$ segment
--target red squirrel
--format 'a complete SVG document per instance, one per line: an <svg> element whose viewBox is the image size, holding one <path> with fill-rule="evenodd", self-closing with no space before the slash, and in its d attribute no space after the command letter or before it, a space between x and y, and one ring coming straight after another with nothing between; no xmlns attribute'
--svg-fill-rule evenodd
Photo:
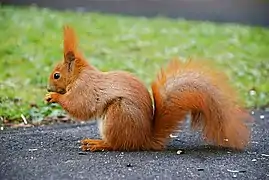
<svg viewBox="0 0 269 180"><path fill-rule="evenodd" d="M239 102L237 92L229 85L227 76L216 70L208 63L190 60L186 64L176 59L171 60L166 68L162 68L156 79L152 84L152 92L153 98L144 84L130 72L118 71L102 72L87 62L79 50L75 32L70 26L65 25L63 29L64 33L64 54L63 61L56 66L50 75L47 89L48 93L45 98L47 103L57 103L72 117L78 120L88 120L99 119L98 122L101 139L81 139L81 147L83 151L160 151L166 148L171 134L178 130L180 123L184 121L186 116L190 113L191 117L191 127L197 130L201 129L206 142L212 143L215 145L240 150L244 149L248 144L250 137L250 130L246 123L251 116L242 106Z"/></svg>

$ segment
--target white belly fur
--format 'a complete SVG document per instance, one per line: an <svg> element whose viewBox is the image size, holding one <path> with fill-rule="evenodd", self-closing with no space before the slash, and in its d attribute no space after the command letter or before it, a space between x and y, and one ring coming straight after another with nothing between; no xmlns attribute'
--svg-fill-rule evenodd
<svg viewBox="0 0 269 180"><path fill-rule="evenodd" d="M104 128L105 126L104 125L105 121L105 117L104 119L98 119L97 122L98 127L99 131L99 133L102 139L105 140L105 132Z"/></svg>

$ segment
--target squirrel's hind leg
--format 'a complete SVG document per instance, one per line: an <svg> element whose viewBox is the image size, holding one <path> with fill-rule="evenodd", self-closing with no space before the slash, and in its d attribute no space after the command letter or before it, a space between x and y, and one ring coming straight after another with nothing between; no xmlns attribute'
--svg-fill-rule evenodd
<svg viewBox="0 0 269 180"><path fill-rule="evenodd" d="M103 138L107 144L111 145L114 151L128 151L149 150L151 147L149 143L151 136L151 112L147 112L145 107L139 107L131 100L122 98L124 99L118 100L120 101L115 101L108 106L106 110L105 118L103 120L102 126L102 130Z"/></svg>

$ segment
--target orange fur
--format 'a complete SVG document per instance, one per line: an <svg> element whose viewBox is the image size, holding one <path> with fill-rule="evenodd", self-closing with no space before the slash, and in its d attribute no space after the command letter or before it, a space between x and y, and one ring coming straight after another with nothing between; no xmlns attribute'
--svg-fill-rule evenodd
<svg viewBox="0 0 269 180"><path fill-rule="evenodd" d="M227 77L223 76L219 71L213 71L210 63L190 61L187 63L182 63L178 60L172 60L166 69L162 69L156 81L152 82L152 88L154 100L154 108L152 105L152 100L149 92L143 83L130 73L121 71L102 72L90 65L77 50L77 42L75 34L71 27L65 25L64 32L64 61L55 67L49 78L48 90L51 92L46 95L47 102L54 103L59 103L70 115L79 120L99 119L98 121L101 139L85 139L81 141L82 145L82 150L88 150L92 151L105 150L111 151L116 150L127 151L150 150L163 150L166 146L170 134L174 132L178 129L178 125L183 121L187 113L191 112L192 120L192 128L201 128L206 139L217 145L240 149L245 147L249 139L249 131L243 120L248 120L250 116L239 109L241 106L238 102L237 95L232 87L228 85ZM54 78L55 73L60 73L60 78Z"/></svg>
<svg viewBox="0 0 269 180"><path fill-rule="evenodd" d="M177 60L173 60L169 65L166 70L162 70L158 78L153 84L152 86L156 109L155 112L154 135L156 141L163 145L167 141L169 134L173 133L177 128L179 122L182 121L187 113L191 112L192 120L191 124L193 129L201 128L206 140L210 141L217 145L241 149L245 147L249 140L249 131L244 122L246 120L251 120L248 114L239 108L241 104L237 97L236 91L229 85L227 77L219 71L215 71L212 65L208 62L202 61L204 62L189 61L188 63L184 64Z"/></svg>

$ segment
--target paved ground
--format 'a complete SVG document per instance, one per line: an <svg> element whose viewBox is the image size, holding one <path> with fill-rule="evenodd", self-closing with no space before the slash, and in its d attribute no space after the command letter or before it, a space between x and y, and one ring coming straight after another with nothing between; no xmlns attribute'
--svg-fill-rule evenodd
<svg viewBox="0 0 269 180"><path fill-rule="evenodd" d="M236 179L269 179L269 113L265 113L263 118L260 114L256 113L256 122L253 126L253 137L251 145L245 152L233 152L226 149L218 150L205 145L199 139L199 134L186 130L171 141L170 150L163 152L105 152L87 153L81 152L78 148L77 141L85 137L98 137L97 132L96 124L72 125L65 125L49 127L29 128L18 130L1 131L0 136L1 140L0 153L0 180L21 179L34 180L49 179L150 179ZM180 149L185 153L181 154L175 153Z"/></svg>

